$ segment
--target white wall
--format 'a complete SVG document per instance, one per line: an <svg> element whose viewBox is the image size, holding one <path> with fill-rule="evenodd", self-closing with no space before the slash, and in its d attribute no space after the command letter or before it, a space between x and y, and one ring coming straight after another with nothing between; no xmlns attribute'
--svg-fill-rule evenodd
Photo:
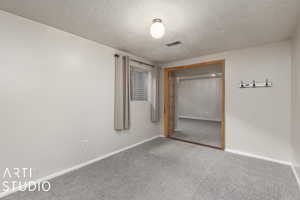
<svg viewBox="0 0 300 200"><path fill-rule="evenodd" d="M131 118L132 126L129 131L115 132L113 127L114 103L114 60L113 56L116 50L53 28L19 17L0 11L0 22L1 26L0 35L0 119L1 123L0 128L1 135L0 144L0 168L1 179L4 168L23 167L33 167L33 179L42 177L103 155L154 136L159 134L159 124L150 123L150 104L146 102L131 102ZM1 183L0 193L3 189Z"/></svg>
<svg viewBox="0 0 300 200"><path fill-rule="evenodd" d="M291 62L290 41L277 43L261 46L236 50L170 63L166 63L161 67L166 67L197 63L214 60L225 59L225 85L226 89L225 96L225 112L226 120L225 124L226 144L226 149L234 150L253 154L283 161L290 162L290 140L291 98ZM275 86L271 88L241 89L238 87L241 80L253 80L264 81L265 77L271 79Z"/></svg>
<svg viewBox="0 0 300 200"><path fill-rule="evenodd" d="M292 135L291 139L292 145L292 163L298 176L298 180L300 180L300 123L299 125L300 119L300 23L297 30L297 31L293 40L292 57Z"/></svg>

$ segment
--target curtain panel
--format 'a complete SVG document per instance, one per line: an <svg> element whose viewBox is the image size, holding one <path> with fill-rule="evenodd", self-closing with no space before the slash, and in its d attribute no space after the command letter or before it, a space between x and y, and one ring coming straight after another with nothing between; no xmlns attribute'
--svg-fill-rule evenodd
<svg viewBox="0 0 300 200"><path fill-rule="evenodd" d="M151 75L151 121L154 122L158 122L159 120L159 82L160 72L159 67L156 66L152 68Z"/></svg>
<svg viewBox="0 0 300 200"><path fill-rule="evenodd" d="M130 123L130 83L130 74L129 57L127 56L123 56L115 55L115 90L114 119L114 128L119 131L129 129Z"/></svg>

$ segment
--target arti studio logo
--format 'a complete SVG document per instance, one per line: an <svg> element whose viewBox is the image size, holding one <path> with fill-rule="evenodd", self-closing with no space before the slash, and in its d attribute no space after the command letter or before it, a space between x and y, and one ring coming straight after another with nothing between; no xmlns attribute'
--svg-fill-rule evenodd
<svg viewBox="0 0 300 200"><path fill-rule="evenodd" d="M32 168L5 168L2 177L4 181L2 183L3 188L3 192L13 191L17 190L22 191L42 191L46 192L50 190L51 189L51 185L49 181L45 181L37 182L31 180L32 178Z"/></svg>

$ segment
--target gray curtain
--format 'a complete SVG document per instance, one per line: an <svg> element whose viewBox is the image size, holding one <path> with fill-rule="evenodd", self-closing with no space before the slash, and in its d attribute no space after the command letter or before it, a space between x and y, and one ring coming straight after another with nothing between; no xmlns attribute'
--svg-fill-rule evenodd
<svg viewBox="0 0 300 200"><path fill-rule="evenodd" d="M151 121L154 122L158 122L159 120L159 84L160 68L156 66L155 68L154 66L151 72L151 78L152 76L151 83L152 81L151 86Z"/></svg>
<svg viewBox="0 0 300 200"><path fill-rule="evenodd" d="M130 76L129 69L130 71L129 62L129 57L127 56L123 56L115 55L115 103L114 108L115 112L114 119L114 126L115 130L122 130L129 129L130 121L130 107L129 109L130 101L130 95L129 88L130 90L129 84Z"/></svg>

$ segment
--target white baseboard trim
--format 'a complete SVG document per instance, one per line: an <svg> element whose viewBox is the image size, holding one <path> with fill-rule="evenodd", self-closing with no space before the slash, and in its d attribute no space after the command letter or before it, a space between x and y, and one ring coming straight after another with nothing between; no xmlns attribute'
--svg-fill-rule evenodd
<svg viewBox="0 0 300 200"><path fill-rule="evenodd" d="M123 148L104 155L91 160L85 162L66 169L59 171L44 177L38 179L34 181L33 182L37 184L43 182L43 181L47 181L59 176L61 176L67 173L77 170L81 168L99 161L109 157L111 156L127 150L137 146L155 139L161 137L161 135L157 135L157 136L152 137L142 141L129 146ZM23 185L18 187L13 190L12 190L5 192L1 192L0 194L0 198L2 198L11 194L17 192L21 190L21 188L27 188L33 184L29 185Z"/></svg>
<svg viewBox="0 0 300 200"><path fill-rule="evenodd" d="M257 155L253 154L240 151L231 149L225 149L226 152L228 152L241 155L244 156L251 157L259 159L273 162L282 164L291 166L291 163L287 161L285 161L274 159L267 157Z"/></svg>
<svg viewBox="0 0 300 200"><path fill-rule="evenodd" d="M295 168L293 164L292 163L291 167L294 174L296 178L299 188L300 190L300 177Z"/></svg>

